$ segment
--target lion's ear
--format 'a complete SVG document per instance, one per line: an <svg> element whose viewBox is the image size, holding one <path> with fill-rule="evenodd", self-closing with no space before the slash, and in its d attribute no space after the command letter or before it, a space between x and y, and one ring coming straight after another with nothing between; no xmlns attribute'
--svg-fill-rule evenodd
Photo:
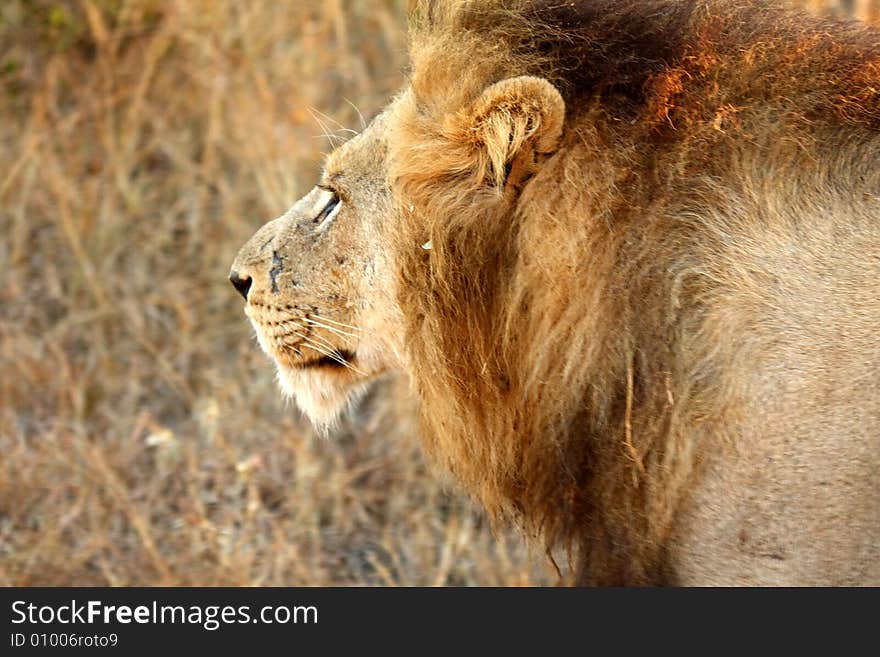
<svg viewBox="0 0 880 657"><path fill-rule="evenodd" d="M468 141L476 150L479 168L487 181L500 189L516 187L536 171L541 161L558 148L565 114L565 104L558 90L546 79L530 76L521 76L503 80L488 86L473 103L455 117L458 136Z"/></svg>

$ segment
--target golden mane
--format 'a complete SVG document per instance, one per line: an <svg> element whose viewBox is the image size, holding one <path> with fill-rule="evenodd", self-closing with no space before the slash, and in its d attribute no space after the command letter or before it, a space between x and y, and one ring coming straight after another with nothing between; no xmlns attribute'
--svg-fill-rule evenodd
<svg viewBox="0 0 880 657"><path fill-rule="evenodd" d="M880 40L871 28L774 9L769 2L584 0L577 2L452 2L424 4L413 21L411 87L395 103L389 131L390 179L412 216L394 234L394 256L400 268L399 295L428 451L463 482L495 517L515 517L528 533L578 550L584 583L654 583L663 581L664 549L677 513L710 454L737 446L731 429L751 407L744 401L755 382L749 370L771 341L763 314L782 303L774 296L788 229L798 231L798 212L880 187ZM517 76L539 76L557 88L566 108L564 126L534 108L502 107L510 131L509 145L489 148L478 99L488 86ZM552 147L534 149L542 163L508 186L512 154L542 123Z"/></svg>

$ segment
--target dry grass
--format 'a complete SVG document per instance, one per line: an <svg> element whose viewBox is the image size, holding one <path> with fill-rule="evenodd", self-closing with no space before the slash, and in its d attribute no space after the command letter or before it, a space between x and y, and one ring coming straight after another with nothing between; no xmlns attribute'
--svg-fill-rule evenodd
<svg viewBox="0 0 880 657"><path fill-rule="evenodd" d="M311 186L328 142L322 131L360 125L360 114L372 115L400 83L404 63L403 0L333 0L306 3L222 0L5 0L0 7L0 268L5 278L0 289L0 585L135 585L546 584L557 578L541 555L530 555L514 535L494 536L478 512L426 471L405 410L384 408L381 393L332 441L316 439L295 410L280 402L270 366L257 348L226 275L237 247L266 219L276 215Z"/></svg>

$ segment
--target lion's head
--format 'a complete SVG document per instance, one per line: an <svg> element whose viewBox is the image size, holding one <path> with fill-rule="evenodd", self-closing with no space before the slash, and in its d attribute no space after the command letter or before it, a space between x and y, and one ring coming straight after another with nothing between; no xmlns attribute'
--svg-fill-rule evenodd
<svg viewBox="0 0 880 657"><path fill-rule="evenodd" d="M847 253L861 253L878 230L880 102L877 35L862 28L823 25L767 8L712 0L548 3L485 0L427 4L413 25L411 81L365 131L329 155L320 183L283 216L262 227L236 257L231 274L264 350L276 361L282 387L316 423L329 425L370 380L390 368L406 371L419 400L427 453L454 473L495 517L515 517L528 534L577 548L584 582L849 582L876 575L877 487L847 498L847 481L875 469L880 410L874 401L837 402L851 381L879 383L866 348L876 334L880 303L858 291L880 278L879 261L870 257L843 266L820 237L833 234ZM831 481L839 506L811 507L813 481ZM832 367L822 360L820 345L850 343ZM832 524L824 542L812 542L810 526ZM849 570L828 564L841 549L851 556ZM788 566L772 561L779 554L798 554ZM856 530L835 520L849 512ZM824 370L821 384L803 373Z"/></svg>
<svg viewBox="0 0 880 657"><path fill-rule="evenodd" d="M303 412L320 427L332 424L369 381L389 369L406 368L407 356L404 314L399 293L401 270L397 249L411 250L423 262L431 262L434 245L427 209L416 207L393 189L390 143L403 149L395 161L412 167L420 157L441 158L459 179L456 194L467 190L468 197L485 195L490 205L512 205L540 162L557 148L565 109L558 91L544 79L522 75L491 84L443 128L453 136L459 152L436 153L399 143L404 124L419 110L412 90L405 91L369 127L329 155L319 183L280 217L264 225L239 252L231 268L230 279L247 302L246 309L261 347L275 362L282 391L294 398ZM438 240L436 250L443 258L446 245ZM405 234L416 242L401 242ZM405 177L397 172L397 183Z"/></svg>
<svg viewBox="0 0 880 657"><path fill-rule="evenodd" d="M363 132L330 155L319 183L280 217L264 225L239 252L232 267L231 280L247 301L246 312L254 327L260 346L275 362L281 389L293 398L310 419L319 426L330 426L372 379L390 367L399 367L400 321L394 301L395 280L386 243L388 231L396 220L397 211L387 181L385 132L386 117L381 115Z"/></svg>

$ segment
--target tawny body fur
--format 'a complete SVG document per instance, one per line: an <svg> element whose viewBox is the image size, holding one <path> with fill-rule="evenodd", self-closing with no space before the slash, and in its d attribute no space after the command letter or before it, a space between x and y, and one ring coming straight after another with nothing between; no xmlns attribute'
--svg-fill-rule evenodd
<svg viewBox="0 0 880 657"><path fill-rule="evenodd" d="M263 227L238 254L233 269L262 345L276 361L283 386L316 422L328 424L372 377L392 368L407 372L419 401L426 451L480 500L493 517L513 517L529 535L573 550L582 584L880 584L880 36L869 28L810 19L755 2L582 0L578 2L445 2L422 8L413 24L411 82L366 131L330 155L321 185L287 214Z"/></svg>

